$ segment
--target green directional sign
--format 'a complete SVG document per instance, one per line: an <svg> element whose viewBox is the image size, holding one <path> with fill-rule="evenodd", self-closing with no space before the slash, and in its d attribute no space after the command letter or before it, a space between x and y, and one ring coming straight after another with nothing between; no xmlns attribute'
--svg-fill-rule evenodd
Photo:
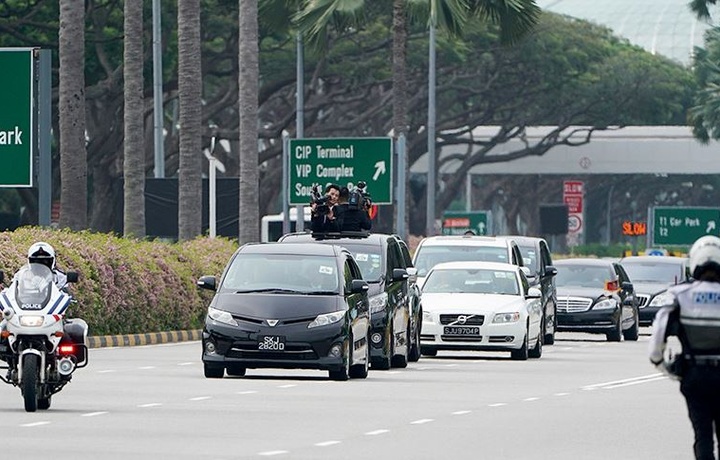
<svg viewBox="0 0 720 460"><path fill-rule="evenodd" d="M720 208L700 207L654 207L653 212L653 230L652 234L653 240L652 245L692 245L695 240L704 235L713 235L720 236Z"/></svg>
<svg viewBox="0 0 720 460"><path fill-rule="evenodd" d="M301 205L310 203L312 188L317 185L323 190L329 184L336 184L353 188L362 180L366 183L366 192L370 194L373 204L392 204L392 171L393 149L392 138L352 138L294 139L289 141L289 205Z"/></svg>
<svg viewBox="0 0 720 460"><path fill-rule="evenodd" d="M33 130L34 98L34 50L27 48L0 48L0 107L0 187L32 187L32 180Z"/></svg>
<svg viewBox="0 0 720 460"><path fill-rule="evenodd" d="M442 225L442 235L461 235L470 230L471 230L477 235L487 235L491 232L489 226L490 218L489 220L490 211L447 211L443 214Z"/></svg>

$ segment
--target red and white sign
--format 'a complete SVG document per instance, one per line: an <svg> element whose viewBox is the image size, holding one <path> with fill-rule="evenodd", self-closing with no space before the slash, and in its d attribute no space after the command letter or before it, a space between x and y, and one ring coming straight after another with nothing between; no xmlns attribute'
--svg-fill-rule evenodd
<svg viewBox="0 0 720 460"><path fill-rule="evenodd" d="M579 244L582 240L584 213L583 205L585 189L583 181L573 180L568 180L563 182L563 203L568 206L568 244L573 246Z"/></svg>

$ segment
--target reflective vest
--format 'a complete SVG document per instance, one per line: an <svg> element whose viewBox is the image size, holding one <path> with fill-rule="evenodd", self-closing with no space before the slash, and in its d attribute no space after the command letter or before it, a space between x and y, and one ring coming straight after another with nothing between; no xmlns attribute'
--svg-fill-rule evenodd
<svg viewBox="0 0 720 460"><path fill-rule="evenodd" d="M697 355L720 355L720 283L704 281L696 281L690 284L677 285L669 290L675 295L679 308L679 320L684 332L684 345L690 348L687 352Z"/></svg>

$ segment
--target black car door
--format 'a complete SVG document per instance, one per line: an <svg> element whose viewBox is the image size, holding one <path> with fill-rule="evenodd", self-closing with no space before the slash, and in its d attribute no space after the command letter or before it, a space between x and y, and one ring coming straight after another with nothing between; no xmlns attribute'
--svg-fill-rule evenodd
<svg viewBox="0 0 720 460"><path fill-rule="evenodd" d="M388 300L388 307L392 309L391 317L393 325L392 327L395 340L395 354L403 354L403 350L399 350L399 348L407 345L407 339L406 335L409 323L408 286L407 276L403 279L394 279L393 274L396 269L400 269L406 272L406 268L404 262L398 243L392 238L388 238L387 243L386 255L387 265L386 281Z"/></svg>
<svg viewBox="0 0 720 460"><path fill-rule="evenodd" d="M613 263L614 270L617 275L619 289L618 293L621 300L622 315L621 317L623 322L628 321L635 317L635 313L637 309L637 302L630 278L622 266L618 263Z"/></svg>
<svg viewBox="0 0 720 460"><path fill-rule="evenodd" d="M349 312L349 319L354 344L353 349L356 353L362 353L356 358L361 360L365 353L365 347L369 346L370 315L369 310L369 302L367 292L357 293L352 293L352 281L362 279L362 275L360 270L350 254L347 254L344 263L344 275L345 293L346 301Z"/></svg>

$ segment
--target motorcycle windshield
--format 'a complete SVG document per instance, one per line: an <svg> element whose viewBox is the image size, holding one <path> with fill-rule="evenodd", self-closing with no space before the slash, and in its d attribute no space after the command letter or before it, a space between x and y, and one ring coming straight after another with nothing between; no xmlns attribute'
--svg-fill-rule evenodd
<svg viewBox="0 0 720 460"><path fill-rule="evenodd" d="M32 263L22 267L16 276L16 297L22 309L41 309L47 302L51 296L53 281L53 275L51 270L44 265Z"/></svg>

